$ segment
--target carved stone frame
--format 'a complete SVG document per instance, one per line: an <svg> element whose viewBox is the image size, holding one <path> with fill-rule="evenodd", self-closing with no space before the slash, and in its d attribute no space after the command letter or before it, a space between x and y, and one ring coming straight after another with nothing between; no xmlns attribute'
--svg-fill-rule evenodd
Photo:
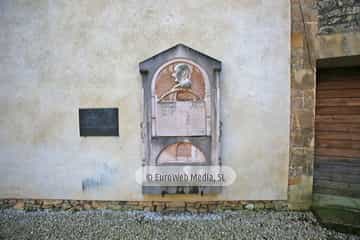
<svg viewBox="0 0 360 240"><path fill-rule="evenodd" d="M156 160L153 151L155 146L162 146L181 141L185 141L189 140L203 151L208 160L206 164L212 166L221 165L220 148L220 139L221 135L220 122L220 82L221 62L182 44L178 44L150 58L145 60L139 64L140 72L142 76L143 90L143 121L141 125L142 129L142 138L144 146L144 151L143 166L156 166ZM201 67L206 73L208 77L208 82L210 94L211 123L210 134L207 136L190 136L162 137L152 137L152 83L153 77L161 66L176 59L180 59L186 61L190 61ZM143 186L143 194L186 193L211 193L218 192L222 189L218 187L148 187Z"/></svg>

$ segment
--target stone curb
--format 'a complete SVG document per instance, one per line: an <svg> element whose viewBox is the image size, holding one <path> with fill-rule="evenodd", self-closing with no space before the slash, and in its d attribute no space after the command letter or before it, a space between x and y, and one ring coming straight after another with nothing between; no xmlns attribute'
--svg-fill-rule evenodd
<svg viewBox="0 0 360 240"><path fill-rule="evenodd" d="M50 211L69 211L92 210L99 210L104 209L124 211L129 210L138 210L156 212L180 212L203 213L220 212L230 210L260 210L264 209L281 211L290 209L286 201L199 201L195 202L173 201L100 201L78 200L62 200L36 199L4 199L0 201L0 209L13 209L29 211L41 211L45 210Z"/></svg>

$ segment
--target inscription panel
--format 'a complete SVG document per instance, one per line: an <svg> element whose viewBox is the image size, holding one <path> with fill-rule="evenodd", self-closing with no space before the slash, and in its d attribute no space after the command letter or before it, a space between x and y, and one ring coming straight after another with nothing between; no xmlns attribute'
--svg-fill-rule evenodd
<svg viewBox="0 0 360 240"><path fill-rule="evenodd" d="M156 105L155 123L154 125L155 127L154 136L200 136L207 135L206 117L205 104L203 101L196 101L192 102L163 102Z"/></svg>
<svg viewBox="0 0 360 240"><path fill-rule="evenodd" d="M88 109L79 109L79 116L80 136L119 136L118 123L118 108L90 108Z"/></svg>

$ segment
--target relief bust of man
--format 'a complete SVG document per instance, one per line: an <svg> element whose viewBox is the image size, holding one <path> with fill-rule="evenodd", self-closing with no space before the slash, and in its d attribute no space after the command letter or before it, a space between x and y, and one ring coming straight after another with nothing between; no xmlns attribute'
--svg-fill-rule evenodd
<svg viewBox="0 0 360 240"><path fill-rule="evenodd" d="M195 92L191 90L192 84L191 76L192 74L192 69L190 65L185 63L177 63L174 68L174 72L170 75L174 78L175 84L176 85L173 85L171 89L166 92L160 97L158 101L160 102L161 101L168 96L173 94L175 95L175 99L178 100L177 97L178 93L188 93L192 95L193 96L193 100L199 100L200 98Z"/></svg>

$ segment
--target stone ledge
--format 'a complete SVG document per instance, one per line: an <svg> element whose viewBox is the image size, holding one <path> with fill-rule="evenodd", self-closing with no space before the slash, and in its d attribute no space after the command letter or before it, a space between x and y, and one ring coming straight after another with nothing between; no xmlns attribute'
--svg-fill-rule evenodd
<svg viewBox="0 0 360 240"><path fill-rule="evenodd" d="M196 213L219 212L229 210L240 210L244 209L251 210L258 210L265 209L282 211L280 210L288 210L288 203L285 201L195 201L197 202L183 201L100 201L78 200L62 200L34 199L2 199L0 202L0 209L13 209L29 211L69 211L92 210L99 210L104 209L124 211L127 210L137 210L163 212L187 212Z"/></svg>

